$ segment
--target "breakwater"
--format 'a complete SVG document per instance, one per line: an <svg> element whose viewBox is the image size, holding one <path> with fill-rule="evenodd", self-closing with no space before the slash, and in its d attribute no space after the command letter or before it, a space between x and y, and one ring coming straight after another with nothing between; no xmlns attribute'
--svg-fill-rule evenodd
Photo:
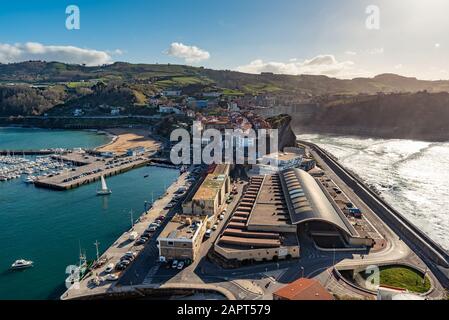
<svg viewBox="0 0 449 320"><path fill-rule="evenodd" d="M449 277L438 267L449 268L449 256L447 251L420 230L366 186L360 180L345 169L332 158L327 152L316 145L305 141L298 141L302 144L306 145L320 157L360 198L363 201L387 224L392 228L395 233L399 235L408 246L422 259L423 259L438 279L445 287L449 287Z"/></svg>

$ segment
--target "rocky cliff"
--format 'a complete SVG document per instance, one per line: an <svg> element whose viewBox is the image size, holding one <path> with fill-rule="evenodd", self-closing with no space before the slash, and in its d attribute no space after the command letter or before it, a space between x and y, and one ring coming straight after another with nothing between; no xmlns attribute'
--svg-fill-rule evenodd
<svg viewBox="0 0 449 320"><path fill-rule="evenodd" d="M306 109L298 107L290 112L293 119L292 125L296 134L307 133L323 133L366 136L386 138L412 139L434 141L449 141L449 93L436 93L420 92L418 93L379 95L356 97L349 100L335 101L315 105L312 109L309 105Z"/></svg>
<svg viewBox="0 0 449 320"><path fill-rule="evenodd" d="M286 114L282 114L277 116L271 117L266 119L273 129L278 129L278 139L279 137L278 147L281 152L285 147L291 147L296 145L296 138L295 134L292 129L291 125L292 117Z"/></svg>

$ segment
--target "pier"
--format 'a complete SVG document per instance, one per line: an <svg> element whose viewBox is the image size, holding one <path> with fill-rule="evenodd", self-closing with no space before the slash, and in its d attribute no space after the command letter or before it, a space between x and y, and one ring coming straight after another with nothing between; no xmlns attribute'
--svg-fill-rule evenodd
<svg viewBox="0 0 449 320"><path fill-rule="evenodd" d="M0 155L5 155L3 156L10 155L26 155L30 156L35 155L50 155L55 153L57 151L50 149L43 149L41 150L0 150Z"/></svg>
<svg viewBox="0 0 449 320"><path fill-rule="evenodd" d="M108 158L98 157L86 154L78 153L69 153L64 155L54 155L53 158L63 161L72 163L79 166L70 170L67 170L58 175L40 178L34 182L36 187L45 188L62 191L73 189L100 180L101 176L108 177L123 173L146 165L151 162L150 158L153 153L146 153L140 156L133 156L117 158Z"/></svg>
<svg viewBox="0 0 449 320"><path fill-rule="evenodd" d="M154 202L149 210L143 213L137 221L131 228L125 232L101 255L100 259L107 261L104 265L95 268L75 286L67 289L65 293L61 296L61 300L82 299L94 299L99 296L110 298L114 296L128 296L137 292L135 286L123 286L119 285L118 281L108 281L104 278L97 286L91 282L97 277L101 277L105 278L108 274L104 272L106 265L111 263L115 265L127 251L132 251L137 253L136 260L132 263L138 263L137 259L142 259L147 247L155 248L157 236L174 215L180 208L179 203L176 207L169 209L164 208L171 200L178 189L186 184L187 173L184 173L171 185L167 188L166 193ZM149 224L159 217L160 215L164 216L163 226L156 232L149 244L141 245L136 245L134 241L130 240L131 233L136 232L139 236L148 228ZM121 276L127 272L127 270L117 273ZM146 270L146 264L142 267Z"/></svg>

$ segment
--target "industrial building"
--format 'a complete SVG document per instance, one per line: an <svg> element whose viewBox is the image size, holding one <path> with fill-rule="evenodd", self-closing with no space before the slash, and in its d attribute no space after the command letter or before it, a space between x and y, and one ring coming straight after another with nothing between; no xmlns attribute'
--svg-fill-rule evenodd
<svg viewBox="0 0 449 320"><path fill-rule="evenodd" d="M229 176L230 166L229 164L220 164L215 166L212 172L208 174L197 190L191 197L187 197L182 206L184 214L201 215L205 215L209 217L217 217L221 211L231 190L230 189L230 180Z"/></svg>
<svg viewBox="0 0 449 320"><path fill-rule="evenodd" d="M243 262L276 260L281 259L296 258L300 257L300 244L298 238L303 231L320 245L342 249L357 247L371 246L373 242L372 238L365 234L361 236L339 208L324 188L308 173L299 169L288 169L279 173L262 176L253 176L240 201L233 213L228 223L219 236L214 246L215 252L227 260Z"/></svg>
<svg viewBox="0 0 449 320"><path fill-rule="evenodd" d="M299 257L299 245L296 233L296 228L291 223L278 175L252 177L249 185L226 226L218 238L214 246L214 251L227 260L241 262L266 261Z"/></svg>
<svg viewBox="0 0 449 320"><path fill-rule="evenodd" d="M280 176L289 209L292 224L302 227L299 232L304 231L308 233L314 240L330 247L343 248L348 245L351 246L372 246L373 240L370 236L365 234L361 235L357 229L352 225L327 191L320 183L308 173L299 169L289 169L282 172Z"/></svg>
<svg viewBox="0 0 449 320"><path fill-rule="evenodd" d="M187 260L194 261L198 256L203 237L206 231L207 217L205 216L195 216L197 217L177 215L172 218L157 239L159 251L159 256L161 261L176 260Z"/></svg>

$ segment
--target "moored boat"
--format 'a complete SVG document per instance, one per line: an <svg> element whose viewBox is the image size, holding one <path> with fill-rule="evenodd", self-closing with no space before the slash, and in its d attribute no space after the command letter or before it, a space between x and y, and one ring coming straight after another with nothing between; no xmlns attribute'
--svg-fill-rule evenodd
<svg viewBox="0 0 449 320"><path fill-rule="evenodd" d="M11 266L11 269L14 270L23 269L28 268L33 266L33 261L26 260L22 259L18 259L20 260L16 260Z"/></svg>

